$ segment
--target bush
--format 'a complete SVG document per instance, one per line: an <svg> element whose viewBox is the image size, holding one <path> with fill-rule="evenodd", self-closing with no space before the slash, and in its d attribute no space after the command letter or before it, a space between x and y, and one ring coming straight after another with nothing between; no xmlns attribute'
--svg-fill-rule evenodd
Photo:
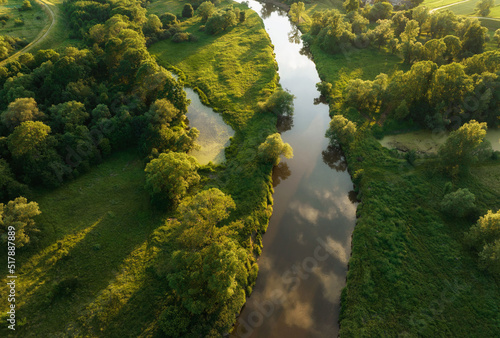
<svg viewBox="0 0 500 338"><path fill-rule="evenodd" d="M172 37L172 41L178 43L182 42L189 41L189 34L184 32L179 32L181 33L177 33Z"/></svg>
<svg viewBox="0 0 500 338"><path fill-rule="evenodd" d="M452 215L456 217L461 217L465 216L471 212L475 207L475 195L466 188L462 189L459 189L454 192L446 194L443 199L441 203L441 208L443 212L451 216Z"/></svg>
<svg viewBox="0 0 500 338"><path fill-rule="evenodd" d="M292 116L294 108L293 100L296 97L287 91L280 88L273 93L265 102L259 102L258 105L262 112L270 112L278 116Z"/></svg>
<svg viewBox="0 0 500 338"><path fill-rule="evenodd" d="M193 8L191 4L185 4L182 11L182 17L186 18L190 18L193 17L194 12Z"/></svg>
<svg viewBox="0 0 500 338"><path fill-rule="evenodd" d="M14 21L14 25L17 26L22 26L24 25L24 21L21 19L15 19Z"/></svg>

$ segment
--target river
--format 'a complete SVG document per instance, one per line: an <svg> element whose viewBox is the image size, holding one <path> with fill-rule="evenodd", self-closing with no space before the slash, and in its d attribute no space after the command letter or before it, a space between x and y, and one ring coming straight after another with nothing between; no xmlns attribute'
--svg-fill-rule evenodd
<svg viewBox="0 0 500 338"><path fill-rule="evenodd" d="M267 232L263 237L263 251L258 263L260 270L255 287L240 315L231 337L337 337L341 290L345 285L347 265L350 254L351 236L355 224L356 202L352 191L353 186L340 150L329 147L329 140L324 136L330 122L328 105L318 102L319 94L315 86L320 80L314 64L304 51L297 28L289 20L285 12L270 4L262 4L255 1L248 1L249 7L260 14L273 44L279 68L280 84L296 96L292 128L286 123L280 126L283 140L293 146L294 158L283 162L272 172L275 186L274 209Z"/></svg>

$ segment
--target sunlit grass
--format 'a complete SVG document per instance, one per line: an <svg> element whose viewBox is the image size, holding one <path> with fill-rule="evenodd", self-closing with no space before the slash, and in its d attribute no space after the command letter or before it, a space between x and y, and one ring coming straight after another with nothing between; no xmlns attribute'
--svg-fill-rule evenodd
<svg viewBox="0 0 500 338"><path fill-rule="evenodd" d="M76 330L95 330L94 325L81 327L81 317L89 316L85 309L92 308L92 304L100 304L106 289L121 290L118 294L120 307L114 309L121 312L142 284L149 255L147 243L150 234L160 225L163 216L150 208L148 193L144 189L143 161L132 151L116 154L84 175L56 190L47 192L39 191L29 199L38 201L42 214L35 219L40 230L39 241L31 243L25 251L19 250L16 257L18 280L18 302L17 317L30 319L15 332L23 336L33 332L46 337L67 331L69 326ZM68 294L57 294L58 284L69 279L76 280L76 287ZM135 322L132 315L119 320L130 322L139 327L144 324ZM141 311L154 311L151 303ZM147 283L141 292L150 292ZM0 311L5 312L5 302ZM3 327L0 335L7 333ZM150 315L151 320L155 321L155 315Z"/></svg>

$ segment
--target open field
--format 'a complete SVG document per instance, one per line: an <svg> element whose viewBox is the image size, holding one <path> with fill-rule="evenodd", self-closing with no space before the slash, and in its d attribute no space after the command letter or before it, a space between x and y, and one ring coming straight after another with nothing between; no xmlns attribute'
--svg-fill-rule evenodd
<svg viewBox="0 0 500 338"><path fill-rule="evenodd" d="M46 25L50 24L50 17L43 11L41 4L37 1L31 1L32 6L32 10L22 11L17 10L21 7L24 0L10 0L4 4L0 5L0 15L7 15L11 17L4 24L0 24L0 35L7 35L24 39L28 42L34 40ZM20 26L16 26L14 21L17 19L24 20L24 25Z"/></svg>
<svg viewBox="0 0 500 338"><path fill-rule="evenodd" d="M426 6L432 10L436 10L445 9L449 10L458 15L476 16L475 10L476 4L480 1L478 0L426 0L422 4L422 6ZM500 1L496 0L495 5L488 16L490 18L500 18Z"/></svg>
<svg viewBox="0 0 500 338"><path fill-rule="evenodd" d="M116 154L86 174L56 190L48 192L36 192L31 200L38 201L42 214L35 219L41 231L40 240L36 243L32 243L26 251L19 250L16 259L21 264L17 269L18 277L17 291L18 319L26 324L17 328L16 334L27 337L31 334L48 337L60 333L82 334L86 332L100 332L100 327L105 327L108 334L121 336L145 330L154 319L154 304L155 282L145 283L147 276L145 270L146 263L153 254L148 251L147 238L160 224L163 216L150 210L148 193L144 190L144 178L143 163L133 150ZM147 302L142 303L135 301L145 294L150 294ZM6 329L2 327L0 335L6 336ZM61 289L65 282L69 285L66 289ZM134 308L134 314L128 313Z"/></svg>
<svg viewBox="0 0 500 338"><path fill-rule="evenodd" d="M260 23L260 19L256 13L251 13L247 18L245 22L229 29L222 34L212 35L199 31L201 24L200 17L196 16L181 23L180 27L199 38L198 42L177 44L169 40L156 43L149 49L151 54L157 56L161 62L165 62L185 72L187 85L191 87L198 87L206 94L214 108L226 108L231 115L231 110L239 112L227 121L236 129L252 116L257 106L256 98L263 97L266 93L274 89L276 78L275 66L269 41L266 37L264 29ZM155 14L163 13L169 8L179 8L178 1L165 1L163 9L159 6L152 7L151 12ZM241 8L247 8L242 5L237 5Z"/></svg>

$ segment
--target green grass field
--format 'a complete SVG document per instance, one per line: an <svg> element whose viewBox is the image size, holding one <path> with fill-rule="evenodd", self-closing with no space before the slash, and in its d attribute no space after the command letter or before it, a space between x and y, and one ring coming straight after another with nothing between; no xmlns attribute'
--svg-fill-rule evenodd
<svg viewBox="0 0 500 338"><path fill-rule="evenodd" d="M42 9L41 5L36 1L31 1L32 6L32 10L24 11L19 11L18 8L20 8L24 0L10 0L0 6L0 15L9 15L10 19L7 20L5 25L0 24L0 35L7 35L24 39L28 42L31 42L44 28L49 22L48 16ZM15 26L14 20L21 19L26 23L22 26Z"/></svg>
<svg viewBox="0 0 500 338"><path fill-rule="evenodd" d="M233 128L238 129L245 125L247 120L251 118L257 106L257 99L262 98L268 92L274 90L276 79L276 65L272 54L273 52L259 16L253 10L245 22L229 29L222 34L212 35L199 31L201 24L200 17L196 16L181 23L183 29L199 38L200 41L180 44L167 40L156 43L149 49L151 54L157 56L160 62L166 63L182 70L187 77L186 81L189 87L199 87L208 97L211 103L215 108L224 109L233 116L228 119L226 113L226 120ZM178 1L154 2L150 11L155 14L163 13L169 8L180 8ZM239 5L241 9L247 7Z"/></svg>
<svg viewBox="0 0 500 338"><path fill-rule="evenodd" d="M143 189L145 179L142 160L133 150L116 154L81 177L53 191L47 192L36 192L32 199L39 203L42 214L35 219L41 231L40 241L31 244L26 251L19 250L16 256L18 262L17 307L18 326L16 332L17 336L54 336L58 334L120 336L137 335L142 331L147 331L149 326L155 319L155 295L162 290L152 278L150 282L145 271L146 263L155 255L148 250L148 237L161 223L163 215L155 213L150 207L148 193ZM70 278L76 278L76 286L66 294L56 293L58 283ZM0 335L7 336L7 331L3 326ZM2 294L5 290L5 280L2 280ZM6 302L1 305L3 314ZM6 260L4 251L1 258ZM148 295L145 302L142 297Z"/></svg>
<svg viewBox="0 0 500 338"><path fill-rule="evenodd" d="M27 51L32 52L39 49L56 49L63 48L67 46L80 45L81 43L79 40L69 39L69 33L70 31L66 24L66 20L62 11L63 0L43 0L52 11L54 15L54 24L52 28L46 37L45 37L29 50Z"/></svg>
<svg viewBox="0 0 500 338"><path fill-rule="evenodd" d="M463 0L425 0L422 4L422 6L426 6L431 9L433 9L449 5L451 5L443 9L447 9L458 15L477 16L475 12L475 8L479 0L470 0L463 2ZM496 18L500 18L500 1L496 0L495 3L495 7L492 8L490 13L487 17Z"/></svg>

